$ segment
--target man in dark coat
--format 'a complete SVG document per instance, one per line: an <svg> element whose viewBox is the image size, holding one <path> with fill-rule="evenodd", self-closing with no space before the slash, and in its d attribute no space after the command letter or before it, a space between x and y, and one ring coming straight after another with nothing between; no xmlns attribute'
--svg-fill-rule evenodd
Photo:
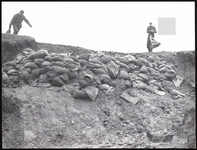
<svg viewBox="0 0 197 150"><path fill-rule="evenodd" d="M28 21L24 15L24 11L22 9L20 12L14 15L9 25L9 32L11 29L11 27L13 24L14 34L18 34L18 33L22 27L22 25L23 19L31 28L32 26L29 21Z"/></svg>
<svg viewBox="0 0 197 150"><path fill-rule="evenodd" d="M151 34L153 39L154 37L154 33L157 33L156 29L153 25L152 27L152 23L150 22L148 27L147 28L147 33L149 34L149 38Z"/></svg>

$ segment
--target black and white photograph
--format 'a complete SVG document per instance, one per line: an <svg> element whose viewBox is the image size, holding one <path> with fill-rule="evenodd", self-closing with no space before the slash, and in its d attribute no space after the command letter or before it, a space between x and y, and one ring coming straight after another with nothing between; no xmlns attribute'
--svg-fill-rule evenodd
<svg viewBox="0 0 197 150"><path fill-rule="evenodd" d="M126 148L130 149L173 148L196 148L196 121L195 56L195 1L109 1L1 1L1 13L2 45L1 49L2 69L2 148L80 148Z"/></svg>

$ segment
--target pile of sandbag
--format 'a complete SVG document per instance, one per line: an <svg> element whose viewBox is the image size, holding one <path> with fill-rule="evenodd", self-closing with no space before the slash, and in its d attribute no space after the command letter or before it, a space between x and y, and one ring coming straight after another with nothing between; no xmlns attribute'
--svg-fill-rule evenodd
<svg viewBox="0 0 197 150"><path fill-rule="evenodd" d="M55 86L60 87L64 85L69 85L75 83L75 87L72 92L72 96L75 98L85 99L89 98L95 100L97 96L99 90L101 90L108 94L113 92L117 80L124 80L124 83L127 88L137 88L141 89L148 90L157 94L164 95L164 94L161 82L165 80L172 82L177 76L175 67L157 56L149 56L146 58L137 58L132 55L128 55L124 56L116 55L114 57L106 54L104 52L100 52L92 54L70 55L67 53L50 53L46 50L40 49L42 50L35 51L29 48L25 48L15 58L15 59L4 64L2 69L3 79L3 83L8 83L12 81L17 79L16 83L22 81L27 84L31 85L48 84L51 86Z"/></svg>

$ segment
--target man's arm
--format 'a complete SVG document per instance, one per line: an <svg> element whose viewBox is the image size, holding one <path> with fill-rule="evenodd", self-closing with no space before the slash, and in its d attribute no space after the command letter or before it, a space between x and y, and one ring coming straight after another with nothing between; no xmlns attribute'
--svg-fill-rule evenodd
<svg viewBox="0 0 197 150"><path fill-rule="evenodd" d="M150 27L147 27L147 33L150 33Z"/></svg>
<svg viewBox="0 0 197 150"><path fill-rule="evenodd" d="M155 33L157 33L156 28L154 26Z"/></svg>
<svg viewBox="0 0 197 150"><path fill-rule="evenodd" d="M24 20L31 28L32 26L28 20L28 19L25 18L25 16L24 16Z"/></svg>

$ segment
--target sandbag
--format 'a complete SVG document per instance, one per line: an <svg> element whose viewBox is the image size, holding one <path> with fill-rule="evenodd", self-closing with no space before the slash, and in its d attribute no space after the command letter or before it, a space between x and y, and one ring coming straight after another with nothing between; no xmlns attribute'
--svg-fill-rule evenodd
<svg viewBox="0 0 197 150"><path fill-rule="evenodd" d="M87 86L86 88L85 86L84 93L85 93L89 96L91 100L95 101L96 98L98 94L98 89L94 86Z"/></svg>
<svg viewBox="0 0 197 150"><path fill-rule="evenodd" d="M39 83L48 83L47 76L46 74L41 74L39 77Z"/></svg>
<svg viewBox="0 0 197 150"><path fill-rule="evenodd" d="M4 67L6 65L13 66L15 67L17 64L14 60L12 61L10 61L3 64Z"/></svg>
<svg viewBox="0 0 197 150"><path fill-rule="evenodd" d="M164 76L170 81L172 81L176 76L177 75L173 73L173 74L166 72L165 71Z"/></svg>
<svg viewBox="0 0 197 150"><path fill-rule="evenodd" d="M31 75L34 77L38 78L40 75L40 68L36 68L38 69L32 69Z"/></svg>
<svg viewBox="0 0 197 150"><path fill-rule="evenodd" d="M54 68L51 66L45 66L41 68L40 69L40 74L44 74L48 72Z"/></svg>
<svg viewBox="0 0 197 150"><path fill-rule="evenodd" d="M121 62L125 64L129 64L129 60L125 57L117 57L117 61L118 60Z"/></svg>
<svg viewBox="0 0 197 150"><path fill-rule="evenodd" d="M152 64L154 69L157 69L155 70L159 69L157 63L153 62Z"/></svg>
<svg viewBox="0 0 197 150"><path fill-rule="evenodd" d="M52 60L53 61L59 61L63 62L65 60L60 56L54 56Z"/></svg>
<svg viewBox="0 0 197 150"><path fill-rule="evenodd" d="M48 55L44 57L44 60L51 62L53 58L53 57L49 55Z"/></svg>
<svg viewBox="0 0 197 150"><path fill-rule="evenodd" d="M41 49L36 52L43 52L47 54L45 55L49 55L48 51L44 49Z"/></svg>
<svg viewBox="0 0 197 150"><path fill-rule="evenodd" d="M156 47L160 46L161 43L156 41L154 41L153 40L152 45L153 43L152 48L156 48Z"/></svg>
<svg viewBox="0 0 197 150"><path fill-rule="evenodd" d="M69 75L69 79L73 79L78 78L79 74L78 75L78 71L72 71L67 75Z"/></svg>
<svg viewBox="0 0 197 150"><path fill-rule="evenodd" d="M59 77L63 82L67 84L69 80L69 75L68 77L67 73L65 73L59 76Z"/></svg>
<svg viewBox="0 0 197 150"><path fill-rule="evenodd" d="M99 89L103 90L107 90L111 87L107 84L101 84L100 86L99 84Z"/></svg>
<svg viewBox="0 0 197 150"><path fill-rule="evenodd" d="M19 63L24 65L29 62L35 63L33 60L26 58L24 59Z"/></svg>
<svg viewBox="0 0 197 150"><path fill-rule="evenodd" d="M138 81L134 81L136 82L132 82L132 86L135 88L146 90L147 89L147 85L145 83Z"/></svg>
<svg viewBox="0 0 197 150"><path fill-rule="evenodd" d="M28 57L29 59L42 58L43 58L47 55L46 52L40 51L33 53L29 56Z"/></svg>
<svg viewBox="0 0 197 150"><path fill-rule="evenodd" d="M83 59L89 61L89 59L91 55L89 54L83 54L79 55L78 59Z"/></svg>
<svg viewBox="0 0 197 150"><path fill-rule="evenodd" d="M60 53L57 55L63 58L68 57L68 53Z"/></svg>
<svg viewBox="0 0 197 150"><path fill-rule="evenodd" d="M127 64L120 62L119 61L120 68L124 68L128 70L129 68Z"/></svg>
<svg viewBox="0 0 197 150"><path fill-rule="evenodd" d="M54 78L58 76L59 75L55 72L51 70L52 71L50 71L46 73L47 77L48 82L49 81L53 81Z"/></svg>
<svg viewBox="0 0 197 150"><path fill-rule="evenodd" d="M36 52L30 48L26 48L22 50L22 52L26 51L27 52Z"/></svg>
<svg viewBox="0 0 197 150"><path fill-rule="evenodd" d="M67 69L63 67L58 66L54 66L53 69L56 73L60 75L66 73L68 73Z"/></svg>
<svg viewBox="0 0 197 150"><path fill-rule="evenodd" d="M154 79L157 80L161 81L166 80L167 80L167 79L164 74L159 74L158 76L154 76Z"/></svg>
<svg viewBox="0 0 197 150"><path fill-rule="evenodd" d="M8 75L4 72L2 70L2 83L9 83L9 79Z"/></svg>
<svg viewBox="0 0 197 150"><path fill-rule="evenodd" d="M24 66L24 68L28 68L35 69L39 67L34 63L36 62L27 62Z"/></svg>
<svg viewBox="0 0 197 150"><path fill-rule="evenodd" d="M92 71L95 75L102 74L106 74L106 73L103 69L99 68L98 69L96 68L94 69L92 69Z"/></svg>
<svg viewBox="0 0 197 150"><path fill-rule="evenodd" d="M43 63L39 62L35 62L35 64L39 67L37 68L41 68L41 64Z"/></svg>
<svg viewBox="0 0 197 150"><path fill-rule="evenodd" d="M68 57L72 59L76 62L78 62L78 58L75 56L70 56Z"/></svg>
<svg viewBox="0 0 197 150"><path fill-rule="evenodd" d="M21 68L20 71L21 72L25 71L29 73L30 75L32 71L30 68Z"/></svg>
<svg viewBox="0 0 197 150"><path fill-rule="evenodd" d="M87 80L83 79L79 80L80 89L81 88L85 88L85 87L90 85L90 84Z"/></svg>
<svg viewBox="0 0 197 150"><path fill-rule="evenodd" d="M109 75L105 74L100 74L99 77L100 81L107 80L111 81L111 79Z"/></svg>
<svg viewBox="0 0 197 150"><path fill-rule="evenodd" d="M47 61L45 61L41 63L41 67L47 66L51 66L52 65L51 62Z"/></svg>
<svg viewBox="0 0 197 150"><path fill-rule="evenodd" d="M87 65L88 61L87 63L87 60L82 59L78 59L79 62L82 67L86 65Z"/></svg>
<svg viewBox="0 0 197 150"><path fill-rule="evenodd" d="M69 57L65 57L64 59L64 63L73 63L78 62Z"/></svg>
<svg viewBox="0 0 197 150"><path fill-rule="evenodd" d="M106 64L111 61L111 57L107 56L102 56L100 60L102 63Z"/></svg>
<svg viewBox="0 0 197 150"><path fill-rule="evenodd" d="M142 67L144 65L142 61L138 60L139 61L135 62L135 66L136 65L140 67Z"/></svg>
<svg viewBox="0 0 197 150"><path fill-rule="evenodd" d="M105 64L101 64L103 65L100 65L100 69L104 70L106 73L107 75L108 73L108 69L106 65Z"/></svg>
<svg viewBox="0 0 197 150"><path fill-rule="evenodd" d="M19 53L15 58L16 63L20 63L21 60L27 57L21 53Z"/></svg>
<svg viewBox="0 0 197 150"><path fill-rule="evenodd" d="M18 74L19 72L19 71L15 69L12 69L8 71L7 74L8 75L14 74Z"/></svg>
<svg viewBox="0 0 197 150"><path fill-rule="evenodd" d="M130 80L129 74L125 71L121 70L118 76L119 79Z"/></svg>
<svg viewBox="0 0 197 150"><path fill-rule="evenodd" d="M137 75L142 78L143 78L146 83L149 79L149 78L146 74L141 73Z"/></svg>
<svg viewBox="0 0 197 150"><path fill-rule="evenodd" d="M177 74L175 73L177 72L172 69L171 69L167 71L168 73L173 74Z"/></svg>
<svg viewBox="0 0 197 150"><path fill-rule="evenodd" d="M96 63L89 62L87 66L87 68L100 68L101 65Z"/></svg>
<svg viewBox="0 0 197 150"><path fill-rule="evenodd" d="M101 61L94 58L90 58L89 60L89 64L90 62L93 63L101 65L103 63Z"/></svg>
<svg viewBox="0 0 197 150"><path fill-rule="evenodd" d="M17 69L24 68L23 65L24 64L17 64L16 67ZM13 66L12 65L12 67L13 67ZM27 67L26 66L26 68L27 68Z"/></svg>
<svg viewBox="0 0 197 150"><path fill-rule="evenodd" d="M148 66L148 61L144 58L139 58L138 61L141 61L144 65Z"/></svg>
<svg viewBox="0 0 197 150"><path fill-rule="evenodd" d="M75 67L74 68L70 68L71 71L77 71L82 69L86 67L85 66L82 68L79 62L75 62Z"/></svg>
<svg viewBox="0 0 197 150"><path fill-rule="evenodd" d="M94 73L88 69L87 69L83 71L79 74L80 77L85 78L91 81L93 81L93 79Z"/></svg>
<svg viewBox="0 0 197 150"><path fill-rule="evenodd" d="M137 63L138 60L133 56L131 55L126 55L125 58L127 58L130 64L131 63Z"/></svg>
<svg viewBox="0 0 197 150"><path fill-rule="evenodd" d="M64 85L64 83L60 77L58 76L59 77L55 77L52 82L51 85L54 86L60 87Z"/></svg>
<svg viewBox="0 0 197 150"><path fill-rule="evenodd" d="M143 65L140 70L140 73L145 73L145 75L148 71L147 67L144 65Z"/></svg>
<svg viewBox="0 0 197 150"><path fill-rule="evenodd" d="M65 63L65 67L71 69L75 69L76 65L75 63L67 63L66 65Z"/></svg>
<svg viewBox="0 0 197 150"><path fill-rule="evenodd" d="M16 63L20 64L18 63L23 64L25 63L23 62L32 61L33 63L33 60L29 60L28 57L24 57L19 61Z"/></svg>
<svg viewBox="0 0 197 150"><path fill-rule="evenodd" d="M41 63L45 61L43 58L35 58L34 61L35 62Z"/></svg>
<svg viewBox="0 0 197 150"><path fill-rule="evenodd" d="M54 62L56 61L51 61L52 65L61 66L61 67L65 67L65 64L62 62L58 61Z"/></svg>
<svg viewBox="0 0 197 150"><path fill-rule="evenodd" d="M44 59L42 58L34 58L34 60L35 64L39 67L41 67L42 62L44 62Z"/></svg>
<svg viewBox="0 0 197 150"><path fill-rule="evenodd" d="M130 71L138 70L139 68L139 66L137 66L133 63L130 63L128 66Z"/></svg>
<svg viewBox="0 0 197 150"><path fill-rule="evenodd" d="M29 82L29 73L25 71L24 71L19 74L19 78L27 83Z"/></svg>
<svg viewBox="0 0 197 150"><path fill-rule="evenodd" d="M161 73L164 73L168 71L169 70L165 67L163 67L159 69L160 74Z"/></svg>
<svg viewBox="0 0 197 150"><path fill-rule="evenodd" d="M116 79L118 75L119 71L119 69L117 70L112 69L114 68L108 68L109 75L111 79Z"/></svg>
<svg viewBox="0 0 197 150"><path fill-rule="evenodd" d="M146 57L147 61L152 62L154 62L154 56L150 56L152 55L148 56L147 59Z"/></svg>
<svg viewBox="0 0 197 150"><path fill-rule="evenodd" d="M72 93L73 98L78 99L89 99L89 96L84 92L80 90L76 89L74 89Z"/></svg>
<svg viewBox="0 0 197 150"><path fill-rule="evenodd" d="M127 88L131 88L131 86L132 86L130 81L128 80L126 80L125 83L125 87Z"/></svg>

